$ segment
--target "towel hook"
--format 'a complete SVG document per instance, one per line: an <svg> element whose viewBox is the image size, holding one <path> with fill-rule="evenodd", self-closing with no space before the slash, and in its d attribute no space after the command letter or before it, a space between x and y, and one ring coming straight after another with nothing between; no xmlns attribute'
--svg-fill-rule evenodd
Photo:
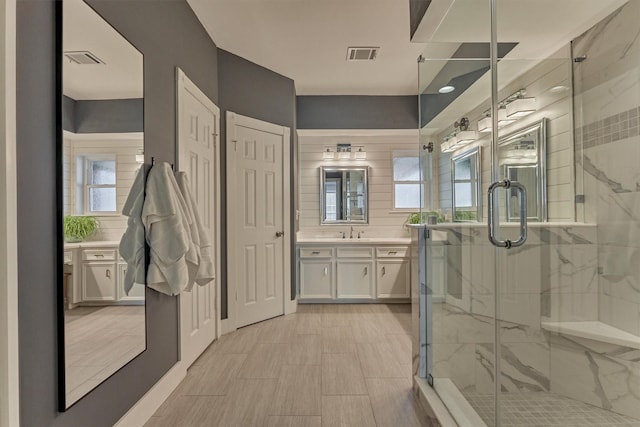
<svg viewBox="0 0 640 427"><path fill-rule="evenodd" d="M151 165L154 166L155 166L155 157L152 156L151 161ZM172 171L175 171L175 168L173 163L170 164Z"/></svg>

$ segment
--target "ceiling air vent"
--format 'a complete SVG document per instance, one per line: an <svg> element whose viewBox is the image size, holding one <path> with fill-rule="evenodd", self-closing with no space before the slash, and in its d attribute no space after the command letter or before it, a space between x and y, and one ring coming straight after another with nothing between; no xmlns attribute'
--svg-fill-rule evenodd
<svg viewBox="0 0 640 427"><path fill-rule="evenodd" d="M376 57L380 48L378 47L349 47L347 53L347 61L374 60Z"/></svg>
<svg viewBox="0 0 640 427"><path fill-rule="evenodd" d="M64 56L73 62L82 65L87 65L104 64L104 61L100 60L97 56L92 53L88 51L68 51L64 52Z"/></svg>

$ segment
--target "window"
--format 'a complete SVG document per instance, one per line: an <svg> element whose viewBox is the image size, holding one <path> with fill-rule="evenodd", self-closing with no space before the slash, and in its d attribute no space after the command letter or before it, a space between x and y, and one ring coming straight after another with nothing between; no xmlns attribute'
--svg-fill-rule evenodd
<svg viewBox="0 0 640 427"><path fill-rule="evenodd" d="M114 155L87 155L77 157L76 161L78 173L77 190L77 204L78 211L82 211L86 214L113 213L117 212L116 193L116 161Z"/></svg>
<svg viewBox="0 0 640 427"><path fill-rule="evenodd" d="M394 209L417 209L424 208L424 198L422 194L424 186L423 181L423 174L421 170L420 158L417 152L393 152L393 175Z"/></svg>

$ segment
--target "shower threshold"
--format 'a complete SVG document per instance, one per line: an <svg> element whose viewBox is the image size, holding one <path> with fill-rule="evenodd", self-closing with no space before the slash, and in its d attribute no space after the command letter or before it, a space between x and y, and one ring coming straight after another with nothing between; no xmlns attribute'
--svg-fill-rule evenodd
<svg viewBox="0 0 640 427"><path fill-rule="evenodd" d="M578 427L589 425L613 427L640 427L640 420L597 407L592 405L550 392L502 392L501 397L501 427L549 426ZM481 427L494 425L494 398L492 394L485 394L472 391L461 392L449 378L434 379L434 388L429 387L424 379L416 378L421 394L436 415L443 426Z"/></svg>

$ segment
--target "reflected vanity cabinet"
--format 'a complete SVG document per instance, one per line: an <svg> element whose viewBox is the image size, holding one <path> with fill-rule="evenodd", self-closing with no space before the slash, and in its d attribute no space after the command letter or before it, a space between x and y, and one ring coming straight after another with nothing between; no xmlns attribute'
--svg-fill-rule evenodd
<svg viewBox="0 0 640 427"><path fill-rule="evenodd" d="M67 306L72 308L77 305L100 305L111 304L144 303L144 285L134 285L129 295L125 292L124 283L127 267L127 262L118 255L117 244L107 244L100 246L81 244L67 244L64 251L66 300Z"/></svg>
<svg viewBox="0 0 640 427"><path fill-rule="evenodd" d="M299 275L298 279L299 301L317 302L343 300L347 301L372 300L408 299L410 295L410 255L408 246L363 246L346 244L335 246L324 246L316 244L298 244Z"/></svg>

